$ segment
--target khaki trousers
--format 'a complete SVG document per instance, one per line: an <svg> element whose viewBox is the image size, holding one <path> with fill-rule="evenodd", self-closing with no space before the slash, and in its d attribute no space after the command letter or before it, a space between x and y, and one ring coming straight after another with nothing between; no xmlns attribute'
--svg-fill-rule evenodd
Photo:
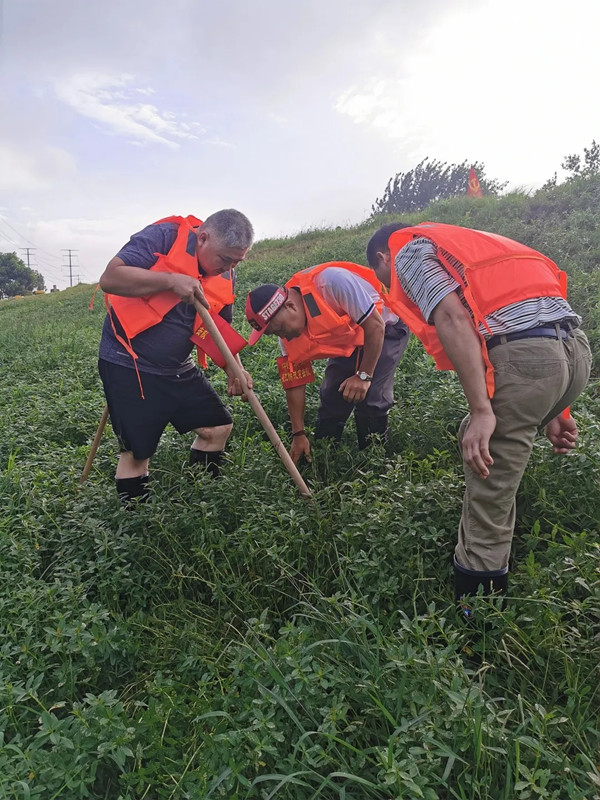
<svg viewBox="0 0 600 800"><path fill-rule="evenodd" d="M591 354L587 338L581 329L573 329L566 339L532 338L516 340L497 345L489 353L495 376L495 394L491 403L497 422L490 444L490 452L494 460L488 478L483 480L464 464L466 486L455 557L459 565L469 570L487 572L507 569L515 523L515 498L524 471L529 459L538 427L544 426L577 398L588 381L591 365ZM462 422L459 434L460 442L469 420L469 415Z"/></svg>

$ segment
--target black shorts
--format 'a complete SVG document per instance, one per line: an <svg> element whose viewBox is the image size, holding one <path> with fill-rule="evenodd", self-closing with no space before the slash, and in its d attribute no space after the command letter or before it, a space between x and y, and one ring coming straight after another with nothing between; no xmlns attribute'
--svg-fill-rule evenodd
<svg viewBox="0 0 600 800"><path fill-rule="evenodd" d="M140 372L145 399L141 397L140 387L135 369L125 367L100 359L98 364L113 428L123 451L131 451L135 459L141 460L152 456L155 452L162 434L169 423L181 434L203 427L213 427L232 424L232 417L219 396L199 368L190 369L178 376L163 376Z"/></svg>

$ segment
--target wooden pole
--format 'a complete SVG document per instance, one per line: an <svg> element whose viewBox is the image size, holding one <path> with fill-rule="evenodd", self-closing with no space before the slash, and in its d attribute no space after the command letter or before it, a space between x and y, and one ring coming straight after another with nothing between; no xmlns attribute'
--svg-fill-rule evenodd
<svg viewBox="0 0 600 800"><path fill-rule="evenodd" d="M96 432L91 446L90 451L83 470L79 481L79 485L83 484L87 478L89 474L97 451L108 419L108 407L105 406Z"/></svg>
<svg viewBox="0 0 600 800"><path fill-rule="evenodd" d="M230 370L239 381L243 391L254 412L267 434L277 454L283 462L288 472L304 497L311 498L311 493L295 465L253 390L248 387L240 365L236 360L211 317L209 311L196 300L194 305L206 329L213 339Z"/></svg>

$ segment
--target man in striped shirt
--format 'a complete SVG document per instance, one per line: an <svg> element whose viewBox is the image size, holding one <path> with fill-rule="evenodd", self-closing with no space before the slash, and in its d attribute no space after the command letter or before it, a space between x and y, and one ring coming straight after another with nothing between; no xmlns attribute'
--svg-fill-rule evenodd
<svg viewBox="0 0 600 800"><path fill-rule="evenodd" d="M520 287L526 284L528 264L551 263L543 256L505 238L461 228L427 223L412 228L403 247L404 235L395 238L399 249L390 249L389 241L393 234L410 226L396 222L379 228L367 245L367 261L386 288L395 281L400 290L391 292L390 307L401 316L414 312L416 325L427 323L458 376L471 411L463 421L459 433L465 472L466 489L454 561L456 599L475 593L481 584L487 592L506 592L509 555L515 522L515 496L539 427L544 427L555 453L567 453L574 447L578 429L572 417L561 414L579 395L590 377L591 355L587 339L580 327L581 320L560 293L533 297ZM491 250L500 243L510 254L510 245L526 250L530 260L519 261L519 270L509 256L503 257L502 273L496 273L497 287L503 280L502 291L518 299L474 319L473 292L463 264L451 253L453 232L462 245L475 235L478 245L489 239ZM495 388L490 400L486 370L492 371ZM549 277L542 270L542 277L550 284L555 277L546 266ZM443 238L447 250L434 240ZM424 334L421 341L431 345ZM436 237L436 228L444 229Z"/></svg>

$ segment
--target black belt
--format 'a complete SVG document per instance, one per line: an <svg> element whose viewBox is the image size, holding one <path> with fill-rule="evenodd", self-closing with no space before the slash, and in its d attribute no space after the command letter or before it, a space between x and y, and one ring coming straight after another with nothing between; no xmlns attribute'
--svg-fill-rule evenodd
<svg viewBox="0 0 600 800"><path fill-rule="evenodd" d="M549 325L539 326L524 330L505 334L497 334L489 338L486 342L488 351L498 345L506 342L523 339L534 338L544 338L559 339L557 338L566 339L569 333L576 325L562 320L554 325Z"/></svg>

